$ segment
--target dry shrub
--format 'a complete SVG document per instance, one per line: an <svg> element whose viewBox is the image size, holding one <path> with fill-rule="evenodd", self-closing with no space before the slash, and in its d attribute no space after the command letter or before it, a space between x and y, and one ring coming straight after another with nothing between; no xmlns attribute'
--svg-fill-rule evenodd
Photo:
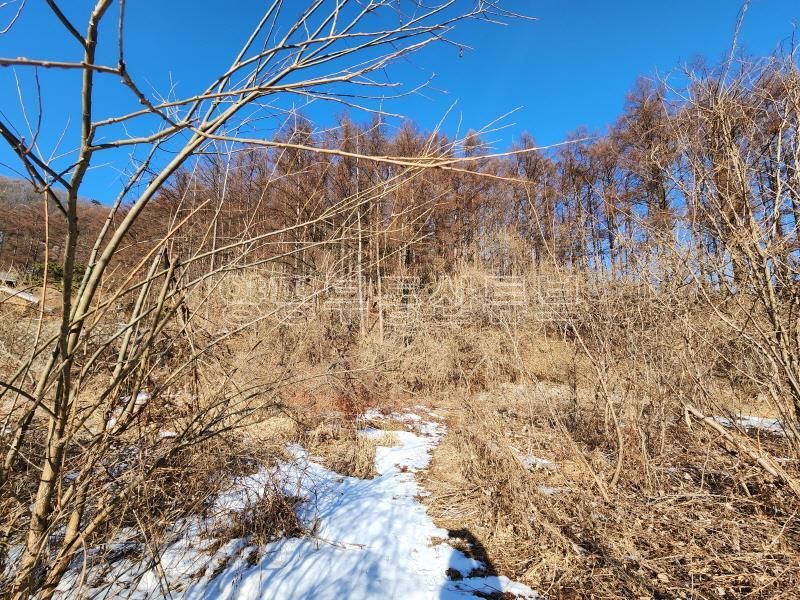
<svg viewBox="0 0 800 600"><path fill-rule="evenodd" d="M456 325L433 321L421 321L416 324L418 329L409 334L402 330L389 332L382 342L374 336L366 340L360 351L362 364L372 364L378 372L377 383L380 387L405 397L410 394L428 397L444 393L455 388L478 390L486 389L499 381L516 381L521 374L506 334L497 327L475 325Z"/></svg>
<svg viewBox="0 0 800 600"><path fill-rule="evenodd" d="M234 379L241 386L253 385L254 380L268 382L281 376L286 384L276 391L283 404L310 415L322 415L333 412L351 419L379 403L389 403L415 396L426 398L447 393L454 388L477 390L489 389L499 382L516 382L522 375L516 350L526 356L526 368L544 379L563 379L575 352L556 337L550 339L548 350L542 350L539 322L505 324L481 305L485 275L479 271L462 269L447 280L461 301L443 315L437 302L435 285L425 289L419 309L400 321L385 321L382 332L374 312L367 315L368 326L363 333L358 326L358 315L346 315L311 302L290 319L285 319L289 310L269 300L242 308L240 318L261 318L257 325L233 337L211 355L217 363L199 375L211 382L231 371L238 372ZM276 286L268 273L261 276L250 274L226 276L224 290L211 296L209 336L238 324L226 322L237 312L225 309L226 295L242 296L241 290L269 290ZM275 353L252 351L264 339L275 340ZM509 335L511 329L525 343L517 350ZM235 362L247 356L248 369L242 370ZM564 358L570 349L574 354Z"/></svg>
<svg viewBox="0 0 800 600"><path fill-rule="evenodd" d="M0 378L4 381L10 380L12 375L23 362L29 341L34 338L37 330L39 315L36 307L21 307L9 304L0 297ZM53 314L45 314L42 320L41 339L48 339L58 331L58 323ZM41 357L34 362L34 369L40 366L45 359ZM0 417L5 417L5 407L0 405Z"/></svg>
<svg viewBox="0 0 800 600"><path fill-rule="evenodd" d="M765 378L751 352L726 329L681 298L642 296L623 288L610 289L571 310L567 320L542 325L530 314L519 322L476 310L479 277L474 272L451 278L464 292L463 320L450 321L435 312L431 298L407 323L387 323L382 335L374 323L364 332L332 311L314 310L284 323L269 302L247 307L257 324L212 346L184 377L159 390L173 362L232 328L222 295L212 295L205 327L184 333L168 330L172 343L160 346L144 384L159 392L127 437L121 437L103 461L110 475L97 477L98 487L119 485L154 457L162 430L175 429L210 406L224 380L237 395L257 394L227 421L236 430L182 450L140 486L91 541L100 547L125 527L140 530L139 540L164 540L172 523L207 509L225 484L279 458L288 443L299 442L333 471L363 479L375 476L375 448L397 440L360 436L361 426L406 429L405 423L364 422L363 410L379 403L401 413L403 404L491 391L451 407L450 431L436 453L429 479L431 513L447 528L474 536L499 573L513 576L554 597L740 597L774 597L790 593L798 573L798 500L743 456L723 451L701 424L687 430L681 406L690 401L719 415L767 401L753 396L747 382ZM247 510L234 516L217 537L253 537L257 544L300 532L293 509L297 501L269 489ZM4 543L20 539L14 515L30 503L36 474L19 460L13 477L14 501L0 503L3 521L12 523ZM785 439L767 437L753 441L761 450L794 460ZM82 392L90 400L107 376L102 370L90 372ZM42 455L35 432L28 436L22 456ZM533 390L507 385L531 379L542 382ZM82 457L70 455L65 459L65 474L79 464ZM679 326L688 315L696 328L688 333ZM786 462L787 470L796 475L796 462ZM610 483L619 464L619 481ZM262 285L250 279L241 285Z"/></svg>
<svg viewBox="0 0 800 600"><path fill-rule="evenodd" d="M292 416L288 409L286 414L279 414L258 420L251 425L242 428L242 432L246 435L266 453L274 457L282 454L288 444L300 442L303 432L304 423L301 419Z"/></svg>
<svg viewBox="0 0 800 600"><path fill-rule="evenodd" d="M362 436L355 435L349 437L330 440L316 445L311 445L314 455L321 458L323 464L332 470L343 475L364 479L372 478L377 474L375 470L375 445Z"/></svg>
<svg viewBox="0 0 800 600"><path fill-rule="evenodd" d="M143 552L146 545L158 545L181 535L181 524L194 517L209 514L216 500L235 480L275 463L281 454L238 430L214 436L201 442L184 447L172 454L168 462L132 490L126 501L118 506L101 527L85 540L90 552L85 556L88 568L99 567L99 574L110 564L120 559L119 548L125 546L127 554L134 555ZM92 505L103 509L103 495L115 493L151 463L159 449L153 440L149 446L145 437L129 440L121 439L104 454L93 474ZM252 535L257 544L271 541L285 534L296 534L300 529L293 509L298 500L285 497L277 490L270 490L245 514L236 516L226 535ZM4 488L13 492L4 496L0 507L5 525L0 550L0 557L7 557L9 549L21 542L24 529L21 525L25 507L35 493L36 473L21 460ZM65 459L65 485L76 467L84 463L86 456L72 452ZM27 445L44 443L46 426L38 422L26 440ZM48 545L58 545L59 534L56 530L49 538ZM21 454L26 456L42 449L25 447ZM90 519L95 515L89 511L84 518ZM9 583L0 581L1 590Z"/></svg>
<svg viewBox="0 0 800 600"><path fill-rule="evenodd" d="M360 421L346 420L334 417L323 420L313 429L308 432L303 441L303 445L328 468L343 475L364 479L368 479L377 475L375 467L376 446L393 446L397 444L397 437L388 432L378 437L364 435L359 432Z"/></svg>
<svg viewBox="0 0 800 600"><path fill-rule="evenodd" d="M221 492L225 491L232 481L254 473L265 466L274 465L277 457L259 444L237 431L212 437L206 441L181 450L175 454L169 466L159 470L154 477L146 481L137 491L137 497L132 504L136 510L149 515L151 524L167 526L193 514L202 513L211 506ZM138 461L145 461L149 457L142 457L128 468L138 468ZM122 518L129 517L126 511Z"/></svg>
<svg viewBox="0 0 800 600"><path fill-rule="evenodd" d="M0 530L0 596L4 588L4 579L3 575L6 571L10 551L21 542L24 533L25 519L29 504L35 497L38 473L26 463L21 462L14 465L0 495L0 522L3 526ZM46 432L46 425L38 421L31 428L31 433L25 440L20 452L23 457L35 456L45 448ZM0 441L4 448L10 439L10 432L2 431L0 435Z"/></svg>
<svg viewBox="0 0 800 600"><path fill-rule="evenodd" d="M254 545L261 546L281 538L298 537L304 534L305 530L297 515L296 509L304 500L294 496L286 496L275 488L265 490L259 494L255 501L248 505L245 509L234 514L225 528L214 533L221 539L226 540L240 538L246 538Z"/></svg>
<svg viewBox="0 0 800 600"><path fill-rule="evenodd" d="M468 529L481 542L498 572L517 578L553 598L663 598L686 597L715 598L791 598L800 578L800 526L796 519L800 506L798 498L745 457L723 451L712 434L695 426L690 431L683 420L669 420L666 443L664 450L644 465L631 452L616 488L609 485L617 446L607 432L603 411L592 411L592 399L584 395L578 400L583 417L578 425L570 426L559 418L573 407L568 390L542 386L475 396L453 413L448 434L436 454L425 485L432 491L428 508L439 524L450 529ZM762 446L779 454L787 442L781 438L761 436ZM626 430L626 445L640 444L635 430ZM529 457L552 460L556 466ZM599 487L609 496L606 503Z"/></svg>

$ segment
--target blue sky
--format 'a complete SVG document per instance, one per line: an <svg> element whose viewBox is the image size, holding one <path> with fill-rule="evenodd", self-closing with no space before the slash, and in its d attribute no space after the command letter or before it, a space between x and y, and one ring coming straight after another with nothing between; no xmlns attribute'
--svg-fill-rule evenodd
<svg viewBox="0 0 800 600"><path fill-rule="evenodd" d="M492 137L501 145L508 144L523 131L530 131L541 144L557 142L581 125L601 130L619 115L628 92L639 75L664 74L701 56L714 64L727 53L740 4L736 0L600 1L508 0L506 6L538 18L536 22L520 22L504 27L473 23L464 25L455 37L475 48L461 57L454 47L440 46L428 49L392 72L393 78L416 84L435 71L434 87L421 96L404 99L390 108L416 120L424 130L435 125L453 102L458 101L444 129L452 134L458 126L478 128L511 110L521 109L505 121L509 129ZM267 3L254 0L166 0L150 2L129 2L126 24L129 42L127 53L132 72L163 92L172 84L185 91L201 89L211 74L228 65L238 42L245 37ZM0 37L0 56L33 56L39 58L57 58L77 51L41 0L28 0L24 14L9 33ZM741 44L751 54L766 54L791 38L795 21L800 19L800 4L795 0L753 0L742 29ZM77 105L75 74L42 72L45 117L41 146L52 145L66 126L69 137L78 124L65 120ZM119 184L112 164L96 168L88 181L84 194L108 202ZM21 119L12 69L0 67L0 110L17 123ZM60 2L77 23L91 3L74 0ZM112 86L100 92L112 108L121 90ZM330 112L311 108L310 115L323 121L330 118ZM0 162L16 167L7 149L0 150ZM30 90L31 76L18 70L25 90ZM0 30L9 14L7 7L0 14ZM0 165L0 173L11 174L8 168Z"/></svg>
<svg viewBox="0 0 800 600"><path fill-rule="evenodd" d="M410 112L431 118L448 103L447 98L457 98L466 123L477 125L515 108L522 107L511 119L516 125L507 133L529 130L541 144L561 141L565 134L581 125L601 129L615 120L624 106L625 96L639 76L667 75L681 65L702 57L715 64L727 54L741 3L732 0L594 1L522 0L509 4L538 18L537 22L517 24L507 28L478 28L470 26L464 37L476 50L459 60L455 55L441 70L437 85L451 92L432 103L416 105ZM795 21L800 21L800 3L795 0L754 0L745 16L740 45L753 54L766 54L791 38Z"/></svg>

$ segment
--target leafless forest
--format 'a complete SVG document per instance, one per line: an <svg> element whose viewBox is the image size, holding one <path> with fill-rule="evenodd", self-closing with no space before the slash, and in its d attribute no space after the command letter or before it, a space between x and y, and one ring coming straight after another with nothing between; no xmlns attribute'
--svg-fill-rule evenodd
<svg viewBox="0 0 800 600"><path fill-rule="evenodd" d="M447 426L428 466L416 474L428 516L452 534L450 543L504 575L550 598L793 598L800 587L800 246L800 73L793 49L771 56L747 56L733 47L727 61L681 71L669 80L642 79L627 95L624 112L606 132L577 129L556 146L542 147L521 131L510 149L493 143L504 121L479 124L457 137L416 127L411 114L398 125L404 95L376 75L415 51L458 42L458 25L470 19L489 29L528 17L509 12L497 1L419 3L383 0L267 3L225 72L209 74L205 92L156 100L129 71L125 57L124 0L97 0L80 23L47 0L75 51L68 57L42 57L33 40L26 56L0 58L1 69L69 74L81 83L73 117L80 131L58 154L37 148L36 87L2 103L27 102L27 120L13 122L0 113L0 135L16 155L18 177L0 179L0 425L0 596L13 598L92 597L122 558L139 557L160 575L160 597L181 597L159 570L159 551L198 515L206 515L233 480L293 459L286 447L302 446L338 474L372 479L376 448L360 434L365 427L402 430L403 424L384 417L425 406ZM256 549L281 538L315 536L295 513L301 498L269 484L253 505L202 534L215 545L246 537ZM87 173L124 154L126 166L117 196L91 201L83 186ZM333 104L339 117L324 127L290 105L298 98ZM124 90L125 102L109 107L96 89L108 80ZM264 114L272 115L268 135L259 130Z"/></svg>

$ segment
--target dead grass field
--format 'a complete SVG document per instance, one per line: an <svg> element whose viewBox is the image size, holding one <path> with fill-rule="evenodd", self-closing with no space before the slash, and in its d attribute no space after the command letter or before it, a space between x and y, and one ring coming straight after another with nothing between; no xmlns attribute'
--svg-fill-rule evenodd
<svg viewBox="0 0 800 600"><path fill-rule="evenodd" d="M615 447L601 411L593 410L588 398L579 398L580 417L572 419L575 408L567 385L547 384L506 386L452 401L447 435L434 455L433 465L422 483L433 494L425 501L437 524L451 530L470 530L499 572L510 575L553 598L792 598L796 592L800 570L800 524L796 521L800 505L797 496L751 461L720 447L718 437L696 424L690 429L682 419L668 424L663 447L645 463L635 453L625 463L621 479L613 489L599 490L614 468ZM754 433L756 444L780 457L786 454L785 439ZM659 444L658 440L642 439L633 431L626 431L626 443L633 446ZM798 474L797 461L789 458L781 463L795 478Z"/></svg>
<svg viewBox="0 0 800 600"><path fill-rule="evenodd" d="M789 483L800 478L795 439L755 429L720 426L725 435L685 411L695 401L707 415L783 417L768 396L725 376L724 364L747 368L746 355L729 353L722 366L708 363L697 385L685 376L700 358L687 353L668 322L653 321L646 340L622 323L576 319L570 327L531 322L506 323L485 319L458 325L422 320L379 336L375 328L363 335L334 315L318 312L311 319L285 323L271 317L213 347L194 369L165 386L172 374L169 361L155 362L140 388L150 394L143 410L102 460L108 474L94 473L99 486L122 485L161 448L175 443L186 424L226 402L228 433L175 452L169 466L142 484L93 538L99 545L126 527L141 527L141 540L158 541L180 518L206 510L227 483L264 465L291 459L286 446L297 443L335 472L363 479L375 476L375 446L393 444L393 432L410 428L402 413L431 409L446 420L447 432L421 480L429 513L470 554L485 560L497 573L517 579L551 598L792 598L800 581L800 500ZM286 535L304 535L293 515L298 500L275 491L262 497L255 513L208 535L220 541L247 533L264 542ZM13 472L14 492L0 504L5 527L0 555L20 539L26 498L35 492L36 473L20 461ZM0 315L0 367L6 376L13 368L20 341L36 332L39 315L4 306ZM231 329L222 304L212 307L208 321L168 347L173 355L185 354ZM101 365L87 372L80 400L90 407L109 375ZM46 422L38 414L22 456L41 454ZM73 452L65 457L65 473L78 472L84 457ZM105 426L106 413L96 410L85 426L95 431ZM780 477L770 473L753 456L778 464ZM43 332L54 329L57 317L44 315ZM385 430L385 434L362 435L365 426ZM142 509L152 516L152 523L140 524ZM134 445L144 453L135 461L130 456ZM389 417L369 419L370 408Z"/></svg>

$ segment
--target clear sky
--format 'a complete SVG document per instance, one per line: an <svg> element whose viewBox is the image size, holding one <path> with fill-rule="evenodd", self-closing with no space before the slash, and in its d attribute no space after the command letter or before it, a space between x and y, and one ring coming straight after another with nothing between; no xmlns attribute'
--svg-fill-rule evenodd
<svg viewBox="0 0 800 600"><path fill-rule="evenodd" d="M513 109L521 109L505 121L511 127L495 137L501 145L509 143L523 131L530 131L541 144L555 143L582 124L600 130L617 117L637 76L669 73L674 68L700 57L717 63L728 51L740 3L734 0L591 1L587 0L507 0L506 6L538 18L536 22L520 22L504 27L473 23L464 25L455 37L475 48L460 58L457 48L442 46L428 49L394 71L394 78L417 83L435 71L434 88L426 91L425 96L405 99L391 108L416 120L424 130L435 125L454 100L458 103L444 130L453 133L460 121L462 128L478 128ZM229 64L235 50L268 3L254 0L160 0L127 2L128 61L134 74L147 80L156 91L165 92L172 83L182 90L202 89L210 76ZM0 36L0 56L64 57L65 48L75 51L42 0L29 0L22 16L9 33ZM765 54L791 39L795 22L800 20L800 3L796 0L752 0L742 31L741 45L752 54ZM43 87L44 124L43 147L57 139L65 125L73 133L77 123L66 124L66 114L75 114L77 98L74 75L48 72ZM0 110L17 123L20 117L13 69L0 67ZM111 166L96 169L89 181L85 194L107 202L119 185ZM64 0L60 3L78 23L92 2ZM7 149L1 149L0 163L16 166ZM10 7L0 9L0 30L10 16ZM324 113L312 108L310 116L325 120ZM0 165L0 174L12 174L6 166ZM120 90L103 91L110 98ZM27 76L17 69L25 84Z"/></svg>

